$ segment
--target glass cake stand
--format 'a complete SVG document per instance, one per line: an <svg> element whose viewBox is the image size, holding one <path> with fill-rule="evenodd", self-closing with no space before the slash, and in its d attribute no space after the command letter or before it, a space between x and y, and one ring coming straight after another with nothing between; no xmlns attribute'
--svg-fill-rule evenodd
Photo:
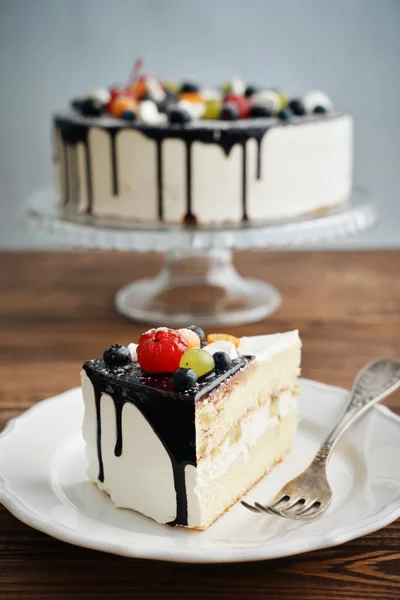
<svg viewBox="0 0 400 600"><path fill-rule="evenodd" d="M152 226L123 222L86 215L63 215L53 204L52 190L45 190L29 198L24 208L24 214L31 229L57 237L59 243L73 247L163 252L165 256L163 269L156 277L137 280L124 286L115 296L115 306L120 313L131 319L156 325L184 325L190 323L201 325L235 325L258 321L270 315L280 306L281 298L278 290L270 284L260 280L242 277L232 265L232 249L278 249L299 247L361 232L372 226L377 220L376 206L367 200L366 194L360 190L355 192L351 202L335 210L325 211L307 218L259 224L243 223L236 226L200 227L169 226L158 224Z"/></svg>

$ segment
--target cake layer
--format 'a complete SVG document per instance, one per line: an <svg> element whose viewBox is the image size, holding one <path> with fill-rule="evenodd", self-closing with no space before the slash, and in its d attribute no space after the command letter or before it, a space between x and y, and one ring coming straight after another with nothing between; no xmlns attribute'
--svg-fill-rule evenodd
<svg viewBox="0 0 400 600"><path fill-rule="evenodd" d="M352 169L353 125L351 116L334 114L293 117L288 124L276 118L245 119L236 122L216 121L196 121L183 125L153 126L129 123L110 117L90 118L68 113L54 117L54 130L56 171L61 205L67 213L87 213L102 217L112 217L149 223L162 222L173 224L188 222L203 225L239 222L245 219L259 221L292 217L340 204L350 199L352 184Z"/></svg>
<svg viewBox="0 0 400 600"><path fill-rule="evenodd" d="M264 423L264 431L251 442L240 439L233 445L224 449L225 456L229 461L229 465L222 473L220 477L210 477L212 470L212 464L202 465L200 460L196 473L192 467L187 467L186 483L188 492L188 526L197 529L206 529L241 497L258 481L271 470L273 466L284 458L292 448L297 425L297 411L295 406L285 416L280 418L266 419L262 409L258 409L254 414ZM232 460L230 454L235 454Z"/></svg>
<svg viewBox="0 0 400 600"><path fill-rule="evenodd" d="M276 354L251 364L233 380L216 388L213 392L198 403L196 410L196 438L197 458L202 459L218 447L244 415L268 403L273 396L277 396L283 388L291 388L295 383L299 373L301 357L301 348L298 335L295 343L286 348L280 349Z"/></svg>

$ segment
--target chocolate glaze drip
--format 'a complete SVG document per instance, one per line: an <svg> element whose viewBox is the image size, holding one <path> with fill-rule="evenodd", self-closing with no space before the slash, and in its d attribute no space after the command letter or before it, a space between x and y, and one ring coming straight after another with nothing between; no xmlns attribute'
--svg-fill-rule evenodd
<svg viewBox="0 0 400 600"><path fill-rule="evenodd" d="M112 131L110 135L111 139L111 154L112 172L112 176L113 196L117 196L119 192L118 179L117 161L116 142L116 131Z"/></svg>
<svg viewBox="0 0 400 600"><path fill-rule="evenodd" d="M192 141L188 140L186 143L186 180L187 202L187 206L186 211L185 222L188 223L193 222L194 217L192 213L191 191L192 175L192 155L191 151L192 147Z"/></svg>
<svg viewBox="0 0 400 600"><path fill-rule="evenodd" d="M118 195L118 181L115 138L118 132L127 129L133 129L139 131L149 138L155 141L157 146L157 170L158 212L161 221L163 217L162 174L162 142L166 139L180 139L184 141L186 146L186 164L187 202L185 223L193 223L191 199L192 178L191 159L192 142L199 142L219 145L228 158L233 147L238 144L243 147L243 170L246 164L247 140L255 139L257 146L256 179L261 179L261 143L263 138L272 127L284 127L286 124L275 118L250 119L227 124L219 121L211 122L190 123L185 125L171 124L164 126L150 126L134 122L122 121L116 125L113 119L83 118L72 114L67 116L55 116L55 125L60 132L63 143L75 144L82 141L85 146L87 178L88 213L91 214L93 201L90 153L87 139L90 128L95 126L108 131L111 138L111 156L113 179L113 194ZM299 125L310 122L323 121L341 116L335 113L308 115L300 117L294 117L288 124L293 125ZM246 209L246 185L242 187L242 205ZM245 209L242 217L246 219Z"/></svg>
<svg viewBox="0 0 400 600"><path fill-rule="evenodd" d="M257 139L257 155L256 174L256 179L259 180L261 179L261 139Z"/></svg>
<svg viewBox="0 0 400 600"><path fill-rule="evenodd" d="M121 456L123 447L122 430L122 413L125 402L118 401L114 400L115 409L116 415L116 442L115 446L114 453L117 457Z"/></svg>
<svg viewBox="0 0 400 600"><path fill-rule="evenodd" d="M70 194L69 191L69 167L70 167L68 159L68 152L67 145L63 143L62 150L63 148L64 164L64 187L65 185L64 192L65 194L63 200L63 204L66 205L68 204Z"/></svg>
<svg viewBox="0 0 400 600"><path fill-rule="evenodd" d="M244 142L242 145L242 196L243 218L245 220L247 220L247 158L246 145Z"/></svg>
<svg viewBox="0 0 400 600"><path fill-rule="evenodd" d="M66 157L66 148L67 144L75 146L79 143L83 143L85 150L86 182L86 190L88 202L87 209L89 215L92 211L93 201L91 163L90 150L88 142L88 135L90 128L88 124L84 123L77 123L71 124L71 121L67 119L61 119L55 118L55 124L60 134L60 138L64 153ZM65 204L69 204L73 198L70 198L70 191L67 183L65 190L66 192L66 200ZM78 182L78 177L75 178Z"/></svg>
<svg viewBox="0 0 400 600"><path fill-rule="evenodd" d="M101 424L101 392L99 388L94 387L95 395L96 416L97 422L97 447L99 466L99 472L98 477L99 481L104 482L104 471L102 455L101 442L102 431Z"/></svg>
<svg viewBox="0 0 400 600"><path fill-rule="evenodd" d="M220 375L213 373L201 380L193 389L183 393L175 393L170 375L152 376L145 374L137 364L122 368L107 368L103 360L97 360L86 362L83 367L94 388L97 424L97 447L99 466L98 478L102 483L107 475L104 471L101 441L102 432L101 417L101 394L108 394L114 402L116 421L116 442L114 452L115 456L121 456L123 449L122 418L124 405L128 402L136 406L149 423L170 457L173 473L177 504L176 517L169 525L187 525L187 501L185 479L185 466L190 465L196 466L195 404L212 394L217 387L252 361L252 357L241 357L235 361L231 369Z"/></svg>
<svg viewBox="0 0 400 600"><path fill-rule="evenodd" d="M158 202L158 215L160 220L163 221L163 179L162 156L162 141L158 139L156 143L157 145L157 180Z"/></svg>

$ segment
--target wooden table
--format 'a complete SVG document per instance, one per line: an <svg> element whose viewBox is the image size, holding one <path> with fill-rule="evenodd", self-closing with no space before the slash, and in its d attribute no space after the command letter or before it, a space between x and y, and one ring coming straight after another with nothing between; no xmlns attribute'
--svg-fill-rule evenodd
<svg viewBox="0 0 400 600"><path fill-rule="evenodd" d="M256 563L225 565L183 565L128 559L83 549L57 541L22 524L0 506L0 600L62 599L83 598L88 600L141 598L164 599L285 599L398 600L400 596L400 521L382 530L339 547L284 559ZM137 256L121 253L32 253L0 254L0 431L7 421L41 399L77 385L81 363L89 357L100 355L106 346L115 341L127 342L137 338L143 328L120 317L113 309L113 296L118 287L135 277L156 273L161 263L157 255ZM230 329L234 334L282 331L299 327L304 343L304 376L332 384L349 386L356 371L367 361L384 356L400 358L400 252L328 253L243 253L236 256L237 267L244 273L265 279L278 286L283 294L283 306L273 317L262 323ZM400 413L400 397L399 393L388 400L388 405Z"/></svg>

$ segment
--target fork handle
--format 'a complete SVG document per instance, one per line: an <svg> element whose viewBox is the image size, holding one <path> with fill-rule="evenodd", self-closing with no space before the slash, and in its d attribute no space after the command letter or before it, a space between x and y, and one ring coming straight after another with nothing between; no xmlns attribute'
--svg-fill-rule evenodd
<svg viewBox="0 0 400 600"><path fill-rule="evenodd" d="M347 428L358 419L370 408L375 404L386 397L400 387L400 363L396 363L388 359L384 359L366 365L357 375L354 381L353 387L347 404L339 419L327 437L315 456L313 462L320 464L326 464L330 457L338 439Z"/></svg>

